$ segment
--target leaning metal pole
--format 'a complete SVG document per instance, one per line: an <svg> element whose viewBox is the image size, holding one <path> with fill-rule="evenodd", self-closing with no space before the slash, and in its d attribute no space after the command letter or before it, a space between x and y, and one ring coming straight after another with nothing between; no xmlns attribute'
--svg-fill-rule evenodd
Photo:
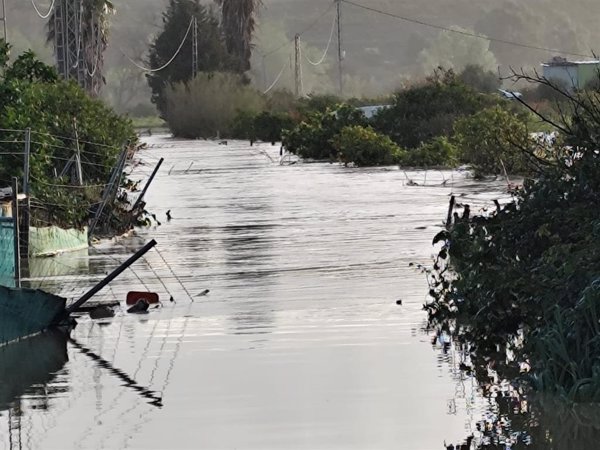
<svg viewBox="0 0 600 450"><path fill-rule="evenodd" d="M69 306L65 311L66 315L69 315L75 311L90 299L135 262L142 257L158 243L154 240L152 240L139 250L104 279L85 294L78 300Z"/></svg>

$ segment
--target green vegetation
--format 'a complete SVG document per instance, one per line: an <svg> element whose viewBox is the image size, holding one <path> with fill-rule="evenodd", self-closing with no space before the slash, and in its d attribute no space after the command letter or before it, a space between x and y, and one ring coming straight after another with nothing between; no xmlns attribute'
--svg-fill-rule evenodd
<svg viewBox="0 0 600 450"><path fill-rule="evenodd" d="M475 177L487 174L523 174L529 171L528 157L533 151L533 145L524 120L515 114L499 106L495 106L481 111L471 116L460 119L454 125L453 141L457 148L460 161L473 166Z"/></svg>
<svg viewBox="0 0 600 450"><path fill-rule="evenodd" d="M402 148L414 149L436 137L450 135L455 121L460 118L471 115L498 102L498 97L482 94L467 86L458 79L453 71L436 70L432 76L423 84L399 91L395 96L391 107L380 112L375 118L374 126L377 130L387 135Z"/></svg>
<svg viewBox="0 0 600 450"><path fill-rule="evenodd" d="M327 107L324 111L315 111L310 113L294 128L284 133L283 144L287 150L306 159L321 160L327 159L338 160L338 149L334 146L343 128L350 126L366 126L367 122L362 112L348 105L342 105L336 108Z"/></svg>
<svg viewBox="0 0 600 450"><path fill-rule="evenodd" d="M234 71L241 74L251 69L252 39L256 23L255 18L262 0L215 0L221 9L222 28L225 39L226 49L231 56Z"/></svg>
<svg viewBox="0 0 600 450"><path fill-rule="evenodd" d="M397 92L388 107L381 110L369 121L358 111L348 104L332 107L339 99L332 97L319 97L309 100L298 108L301 118L294 127L284 133L283 143L287 150L304 158L339 160L346 164L366 165L361 153L354 150L341 154L339 146L334 145L342 129L347 126L370 126L374 132L394 142L401 152L391 151L397 158L377 157L368 160L367 164L397 164L410 167L450 167L460 164L469 164L476 175L526 173L532 170L530 162L538 157L534 143L529 137L530 127L534 122L528 112L495 94L497 81L492 74L474 66L469 66L460 74L439 69L423 83ZM314 105L317 110L302 114L303 108L310 109ZM361 104L359 100L353 100L352 104ZM357 134L357 143L362 142ZM532 130L539 131L539 125ZM366 102L373 104L385 102ZM358 156L354 162L352 156Z"/></svg>
<svg viewBox="0 0 600 450"><path fill-rule="evenodd" d="M520 381L539 392L549 393L574 402L595 402L600 400L600 226L596 213L600 188L600 121L596 112L600 106L600 96L595 92L584 92L569 98L572 115L557 125L564 135L566 145L557 147L553 158L543 160L536 180L526 180L522 188L514 192L513 201L491 212L471 217L467 208L448 230L439 234L434 241L443 244L431 275L432 299L426 306L432 326L450 332L470 349L474 367L493 366L501 378L516 382ZM507 125L512 119L496 110L487 110L481 115L500 136L506 128L522 134L521 126ZM524 363L531 369L527 372L520 371Z"/></svg>
<svg viewBox="0 0 600 450"><path fill-rule="evenodd" d="M458 27L451 27L452 31L446 30L441 31L428 47L424 48L420 53L418 59L422 65L424 73L429 73L441 66L459 72L471 65L477 65L488 71L494 70L498 67L498 63L494 55L490 50L490 42L484 39L476 39L462 33L468 33L473 34L473 30L468 30Z"/></svg>
<svg viewBox="0 0 600 450"><path fill-rule="evenodd" d="M233 67L232 59L228 53L223 39L219 20L210 9L200 4L199 0L169 0L169 4L163 16L163 29L151 45L149 58L150 66L154 68L159 68L167 64L176 53L180 44L190 29L191 21L195 19L198 25L198 68L199 72L227 71ZM170 89L172 84L185 83L191 80L193 75L191 62L189 57L178 56L162 70L147 75L148 82L152 91L152 101L157 107L160 113L166 118L167 112L167 103L166 92ZM183 55L192 55L192 39L186 39L180 51Z"/></svg>
<svg viewBox="0 0 600 450"><path fill-rule="evenodd" d="M191 81L175 83L167 87L164 95L165 101L164 110L165 118L171 130L175 136L190 138L207 138L219 136L223 137L228 136L233 126L233 122L241 110L253 116L265 108L266 102L263 96L251 86L245 83L242 76L230 73L201 73Z"/></svg>
<svg viewBox="0 0 600 450"><path fill-rule="evenodd" d="M99 201L101 194L119 155L127 142L135 146L136 138L130 121L120 117L99 101L91 98L77 85L59 80L54 69L39 62L31 52L22 53L11 65L8 56L9 46L0 42L0 69L4 75L0 82L0 128L6 130L32 129L31 144L30 174L32 201L34 208L32 215L33 223L50 223L66 226L84 226L90 216L90 208ZM4 156L0 155L0 181L9 186L11 177L23 178L23 159L24 135L23 131L4 131L2 136ZM78 143L81 152L85 186L74 188L71 182L70 172L63 176L58 176L74 153Z"/></svg>
<svg viewBox="0 0 600 450"><path fill-rule="evenodd" d="M157 128L167 128L167 124L164 120L157 116L146 116L142 117L131 117L132 124L135 129L144 129L142 130Z"/></svg>
<svg viewBox="0 0 600 450"><path fill-rule="evenodd" d="M333 145L337 151L339 160L346 165L352 163L356 166L366 166L389 165L399 161L405 152L400 149L389 137L379 134L370 127L365 127L358 125L353 126L347 126L342 129L339 135L334 138Z"/></svg>
<svg viewBox="0 0 600 450"><path fill-rule="evenodd" d="M458 152L455 146L445 137L436 137L429 142L423 144L418 148L410 151L406 151L403 157L399 161L399 165L409 167L452 167L458 163Z"/></svg>

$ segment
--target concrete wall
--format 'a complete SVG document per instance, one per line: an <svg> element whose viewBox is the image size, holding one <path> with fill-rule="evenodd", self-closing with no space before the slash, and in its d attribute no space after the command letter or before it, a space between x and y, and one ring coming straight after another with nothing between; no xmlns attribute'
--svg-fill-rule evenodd
<svg viewBox="0 0 600 450"><path fill-rule="evenodd" d="M574 65L570 66L543 66L543 76L550 80L554 80L562 83L571 90L578 89L580 88L579 83L579 73L578 66Z"/></svg>
<svg viewBox="0 0 600 450"><path fill-rule="evenodd" d="M550 66L543 66L543 73L544 77L550 80L557 80L563 83L572 91L578 89L584 89L589 82L598 78L598 71L600 68L600 64L592 63L588 63L584 64L580 64L561 66L562 65Z"/></svg>

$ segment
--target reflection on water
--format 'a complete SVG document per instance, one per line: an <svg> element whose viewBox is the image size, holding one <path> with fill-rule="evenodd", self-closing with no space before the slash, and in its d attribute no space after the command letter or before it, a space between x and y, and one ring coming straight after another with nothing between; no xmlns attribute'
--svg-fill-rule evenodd
<svg viewBox="0 0 600 450"><path fill-rule="evenodd" d="M65 392L66 386L62 387L51 383L67 362L66 341L66 336L59 332L48 332L20 342L0 347L0 413L10 408L13 403L19 402L22 397L26 397L36 409L48 409L48 399Z"/></svg>
<svg viewBox="0 0 600 450"><path fill-rule="evenodd" d="M157 239L162 256L153 251L98 296L98 300L124 301L128 290L156 290L163 300L162 307L140 317L117 311L116 317L98 323L83 317L72 335L76 343L67 343L68 363L45 388L51 393L45 410L28 403L27 394L17 394L21 435L26 448L59 449L69 448L344 449L386 449L429 450L442 447L443 441L457 442L476 430L477 420L489 409L472 379L462 379L459 388L449 352L438 360L427 336L419 332L426 320L422 308L428 289L424 276L409 267L409 263L429 263L432 252L431 241L446 214L449 195L454 194L475 206L505 194L503 182L474 183L458 172L403 172L394 168L350 169L334 164L278 165L278 147L262 146L251 148L241 142L222 147L205 141L180 141L152 136L152 149L143 152L142 176L148 175L159 156L166 162L148 193L148 209L156 213L163 226L140 230L136 234L96 245L86 258L89 274L82 274L73 254L60 261L75 270L34 280L42 286L73 299L151 238ZM8 425L0 422L0 446L9 447ZM193 303L177 281L181 279L194 297ZM171 210L172 220L166 221L165 211ZM207 288L209 295L195 297ZM163 285L153 273L160 273Z"/></svg>
<svg viewBox="0 0 600 450"><path fill-rule="evenodd" d="M465 439L446 444L447 450L572 450L589 450L598 448L600 440L600 403L570 404L563 399L536 395L527 395L525 387L516 387L506 381L498 380L493 370L484 367L477 371L479 380L464 369L472 365L465 351L456 348L446 336L434 340L434 348L439 352L440 360L450 369L456 384L456 395L452 402L454 407L461 403L469 410L475 413L470 415L474 420L465 433ZM471 408L479 402L486 406L477 410Z"/></svg>

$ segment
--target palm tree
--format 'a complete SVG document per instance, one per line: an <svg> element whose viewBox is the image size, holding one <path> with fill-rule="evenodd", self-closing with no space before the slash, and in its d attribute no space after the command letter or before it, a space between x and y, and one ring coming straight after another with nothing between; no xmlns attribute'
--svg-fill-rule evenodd
<svg viewBox="0 0 600 450"><path fill-rule="evenodd" d="M251 68L250 61L252 50L252 39L256 23L255 17L259 8L262 4L262 0L215 0L217 4L221 7L222 25L225 37L225 41L228 52L232 55L237 62L237 71L241 73L248 71Z"/></svg>
<svg viewBox="0 0 600 450"><path fill-rule="evenodd" d="M104 82L103 72L104 56L108 41L108 15L114 11L114 7L110 0L57 0L54 11L49 19L48 28L48 42L53 42L58 71L66 79L72 79L76 81L91 95L98 95Z"/></svg>

